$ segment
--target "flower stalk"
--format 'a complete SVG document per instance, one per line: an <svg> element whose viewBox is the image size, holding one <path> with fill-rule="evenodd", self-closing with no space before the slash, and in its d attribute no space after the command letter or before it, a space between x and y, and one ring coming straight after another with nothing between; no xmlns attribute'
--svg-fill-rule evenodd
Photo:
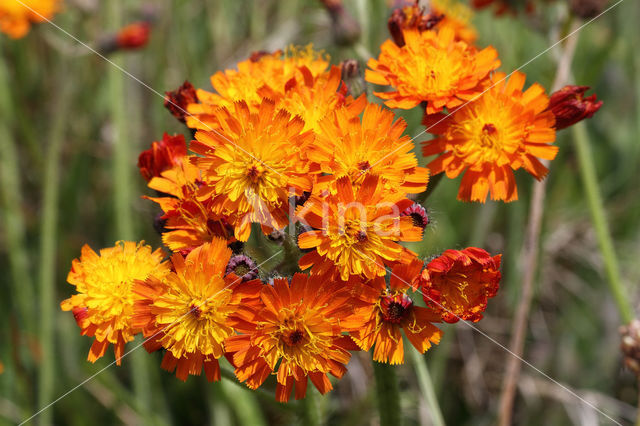
<svg viewBox="0 0 640 426"><path fill-rule="evenodd" d="M396 367L392 365L373 361L373 366L376 385L377 403L380 420L380 426L399 426L401 423L399 391L396 371Z"/></svg>

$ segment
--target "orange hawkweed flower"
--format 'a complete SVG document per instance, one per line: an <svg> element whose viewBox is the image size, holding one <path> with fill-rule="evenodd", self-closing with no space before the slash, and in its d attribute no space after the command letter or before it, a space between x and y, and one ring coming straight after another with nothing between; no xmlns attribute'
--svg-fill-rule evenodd
<svg viewBox="0 0 640 426"><path fill-rule="evenodd" d="M319 125L320 130L316 137L316 142L307 155L310 161L319 165L319 170L326 175L319 178L319 182L330 182L345 176L349 177L351 181L359 184L369 175L379 176L388 188L405 193L419 193L425 191L429 178L429 170L418 166L417 158L413 152L413 144L408 136L403 134L406 128L406 122L402 119L395 120L395 115L390 111L376 104L367 104L361 119L348 108L339 108L328 115Z"/></svg>
<svg viewBox="0 0 640 426"><path fill-rule="evenodd" d="M440 136L435 139L423 142L423 156L442 154L426 165L434 175L445 171L449 179L464 173L458 196L459 200L484 202L489 192L493 200L513 201L517 199L517 189L513 170L523 168L538 180L544 178L548 170L537 158L551 160L557 155L558 147L549 144L555 141L554 114L548 110L549 100L541 85L535 84L523 92L525 75L515 71L507 83L504 73L496 73L492 80L496 82L494 87L478 99L446 117L440 115L426 116L423 122L429 131Z"/></svg>
<svg viewBox="0 0 640 426"><path fill-rule="evenodd" d="M142 152L139 156L138 161L138 167L143 178L148 182L154 177L160 176L162 172L182 163L183 159L187 154L187 149L184 136L180 135L171 136L164 132L163 140L152 142L151 148Z"/></svg>
<svg viewBox="0 0 640 426"><path fill-rule="evenodd" d="M165 253L160 249L154 251L143 243L129 242L118 242L115 247L101 249L99 256L87 245L83 246L80 258L73 260L71 269L66 280L76 287L77 293L60 303L63 311L72 311L78 325L82 330L82 334L95 338L88 357L89 362L94 362L105 354L109 344L114 344L116 363L120 365L126 342L133 340L133 336L142 330L132 324L134 299L131 289L135 281L153 277L161 280L170 270L166 262L162 262Z"/></svg>
<svg viewBox="0 0 640 426"><path fill-rule="evenodd" d="M216 237L231 238L233 234L232 217L222 215L214 211L212 199L198 200L197 193L203 186L198 168L189 162L187 157L181 164L164 172L159 177L155 177L148 183L148 187L168 196L162 197L145 197L159 204L164 213L162 217L166 222L163 227L168 230L162 234L163 243L173 251L179 251L184 254Z"/></svg>
<svg viewBox="0 0 640 426"><path fill-rule="evenodd" d="M3 0L0 5L0 31L5 33L11 37L16 39L25 36L28 32L32 23L40 23L51 19L60 7L61 0L22 0L19 2L16 0Z"/></svg>
<svg viewBox="0 0 640 426"><path fill-rule="evenodd" d="M201 89L197 89L197 97L201 103L195 103L188 106L188 112L193 116L186 116L187 127L198 129L210 130L218 125L215 115L217 107L232 107L234 102L243 101L254 111L262 102L263 97L258 93L266 88L278 93L284 93L286 86L292 84L291 81L302 81L303 77L299 68L304 67L315 77L325 72L329 65L327 58L320 52L314 51L311 44L303 48L291 47L284 52L262 53L254 55L248 60L238 63L238 70L226 70L222 72L218 72L211 77L211 83L217 93L212 93Z"/></svg>
<svg viewBox="0 0 640 426"><path fill-rule="evenodd" d="M423 228L415 227L410 216L402 216L402 212L414 203L402 194L385 190L384 180L369 174L357 189L347 176L337 180L334 188L327 194L315 194L296 210L296 215L304 223L315 229L299 235L298 244L301 249L314 249L300 259L299 265L302 270L312 267L311 274L339 276L343 281L348 281L349 277L355 275L370 279L386 275L385 266L392 265L397 262L406 263L415 257L414 253L401 246L397 241L421 241Z"/></svg>
<svg viewBox="0 0 640 426"><path fill-rule="evenodd" d="M381 44L381 52L378 59L370 59L364 78L371 83L391 86L394 90L386 92L373 92L384 101L387 107L409 109L427 101L426 110L427 114L438 113L445 108L452 109L477 96L486 88L489 73L499 67L500 62L497 58L497 52L492 46L479 51L462 41L455 41L455 33L452 28L446 27L438 31L426 31L408 30L403 32L406 45L399 47L390 39Z"/></svg>
<svg viewBox="0 0 640 426"><path fill-rule="evenodd" d="M224 276L231 253L226 241L218 238L195 249L184 258L179 254L174 254L171 259L174 270L161 279L152 276L144 281L137 281L133 289L136 298L133 319L134 325L143 330L146 340L145 347L150 353L163 347L166 351L161 366L169 372L176 370L176 376L183 381L190 375L200 375L203 368L209 381L220 380L219 358L225 354L224 340L234 334L234 314L241 308L251 304L251 295L256 293L263 284L258 280L244 282L233 274Z"/></svg>
<svg viewBox="0 0 640 426"><path fill-rule="evenodd" d="M456 40L460 40L470 44L474 43L477 38L477 33L475 29L470 23L473 13L471 9L462 2L454 0L431 0L429 3L432 15L443 16L442 20L439 21L435 28L440 31L445 27L449 27L454 31Z"/></svg>
<svg viewBox="0 0 640 426"><path fill-rule="evenodd" d="M428 307L439 313L444 321L455 324L459 319L476 322L483 317L482 312L486 309L488 298L494 297L498 291L501 278L500 267L501 255L492 256L485 250L473 247L462 250L447 250L440 256L428 263L422 272L419 279L424 300Z"/></svg>
<svg viewBox="0 0 640 426"><path fill-rule="evenodd" d="M236 238L245 242L251 233L250 223L260 223L267 236L274 229L283 229L288 223L288 197L312 190L312 180L307 162L302 160L301 155L315 139L312 131L303 132L304 122L298 117L293 117L284 110L276 110L274 103L264 99L257 112L252 112L246 102L238 102L231 108L219 108L218 116L221 127L217 132L201 131L196 132L196 140L191 143L191 150L203 157L194 158L193 162L201 169L203 180L207 185L200 188L199 198L215 197L213 204L214 212L238 218L233 224Z"/></svg>
<svg viewBox="0 0 640 426"><path fill-rule="evenodd" d="M354 329L350 334L353 339L361 349L367 351L375 345L373 356L375 361L393 364L402 364L404 360L404 351L401 331L404 330L406 336L411 343L420 353L424 353L434 344L439 343L442 333L433 323L441 321L440 313L429 308L415 306L412 300L407 294L410 285L420 273L422 262L416 259L409 264L395 266L391 272L390 283L388 288L384 277L377 277L361 288L360 298L366 303L363 307L358 307L350 321L343 324Z"/></svg>
<svg viewBox="0 0 640 426"><path fill-rule="evenodd" d="M130 24L119 30L115 37L116 39L116 44L119 49L138 49L144 47L148 42L151 30L151 24L145 21L141 21Z"/></svg>
<svg viewBox="0 0 640 426"><path fill-rule="evenodd" d="M316 277L295 273L290 282L285 278L275 278L273 285L264 285L260 291L261 305L247 310L236 328L242 334L229 337L226 341L226 349L231 353L236 375L241 382L246 382L248 387L256 390L272 372L276 372L277 384L276 397L279 402L287 402L295 383L295 399L302 399L306 394L308 378L323 395L333 388L326 374L341 378L347 370L345 366L351 358L349 351L358 349L351 339L343 334L342 321L353 312L350 291L336 282L326 282Z"/></svg>
<svg viewBox="0 0 640 426"><path fill-rule="evenodd" d="M283 92L278 92L267 86L263 86L259 93L265 98L275 101L277 108L285 109L293 116L300 116L306 124L304 130L312 130L317 134L321 133L319 126L319 122L330 113L338 108L343 107L353 116L360 114L364 108L367 102L364 95L355 100L350 96L346 95L347 87L342 83L341 76L342 70L338 67L332 66L329 72L314 76L309 69L303 66L298 68L303 80L290 79Z"/></svg>

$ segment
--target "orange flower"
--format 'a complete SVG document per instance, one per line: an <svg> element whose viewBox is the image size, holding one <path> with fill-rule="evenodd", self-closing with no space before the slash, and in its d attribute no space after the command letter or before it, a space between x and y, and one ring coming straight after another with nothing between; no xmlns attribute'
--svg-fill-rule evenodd
<svg viewBox="0 0 640 426"><path fill-rule="evenodd" d="M447 250L439 257L431 261L422 272L419 280L422 286L423 298L428 307L441 314L443 320L450 323L456 323L459 319L476 322L483 317L482 312L486 309L488 298L494 297L498 290L501 277L500 269L501 255L491 256L484 250L472 246L461 251L455 250Z"/></svg>
<svg viewBox="0 0 640 426"><path fill-rule="evenodd" d="M184 254L216 237L231 238L233 233L233 218L214 212L212 199L199 200L197 196L197 191L203 187L198 168L187 160L173 168L164 172L158 177L153 178L148 185L151 189L170 196L160 197L145 197L159 204L164 213L163 219L167 221L163 227L168 230L162 234L163 243L173 251L179 251Z"/></svg>
<svg viewBox="0 0 640 426"><path fill-rule="evenodd" d="M132 340L141 330L132 324L133 307L134 303L131 289L135 281L153 277L161 280L169 271L168 265L162 262L165 253L160 249L153 252L150 247L138 242L119 242L115 247L102 249L98 255L87 245L83 246L80 259L74 260L67 279L69 283L75 286L78 293L61 302L61 310L72 312L83 334L95 338L88 357L89 362L94 362L105 354L109 344L114 344L116 363L120 365L124 350L125 343Z"/></svg>
<svg viewBox="0 0 640 426"><path fill-rule="evenodd" d="M394 267L391 274L389 288L387 288L384 277L377 277L361 289L360 297L365 303L364 307L357 308L353 317L342 325L355 329L350 334L358 346L363 350L367 351L375 345L373 357L375 361L393 364L402 364L404 359L404 352L401 332L403 329L410 343L422 354L430 348L432 343L438 344L442 333L432 323L441 321L440 313L429 308L415 306L407 293L410 284L420 273L422 262L417 259L407 265L398 265Z"/></svg>
<svg viewBox="0 0 640 426"><path fill-rule="evenodd" d="M452 28L446 27L438 31L425 31L421 33L416 30L403 31L405 46L399 47L389 39L382 44L379 58L369 60L365 76L366 80L372 83L392 86L393 90L388 92L374 92L377 96L386 100L387 107L409 109L427 101L426 112L432 114L439 112L445 108L452 109L477 96L486 88L489 73L500 66L496 51L492 46L479 51L462 41L455 41L455 33Z"/></svg>
<svg viewBox="0 0 640 426"><path fill-rule="evenodd" d="M343 107L353 116L360 115L367 102L364 95L355 100L346 94L347 87L341 81L341 69L333 65L329 72L314 76L308 68L301 66L299 71L303 78L300 82L292 78L281 93L265 85L259 92L262 97L275 101L277 108L285 109L293 116L300 116L306 124L304 130L312 130L317 134L321 133L319 126L319 122L330 113L338 108Z"/></svg>
<svg viewBox="0 0 640 426"><path fill-rule="evenodd" d="M414 0L414 4L395 8L388 20L388 28L393 40L399 47L403 47L405 43L403 31L413 29L421 32L433 29L444 17L433 13L425 13L424 8L418 5L418 0Z"/></svg>
<svg viewBox="0 0 640 426"><path fill-rule="evenodd" d="M347 177L339 178L335 184L335 194L315 194L296 210L296 214L299 219L316 230L301 233L298 241L300 249L314 249L300 259L299 264L303 270L313 266L311 272L315 275L323 275L327 273L347 281L353 274L370 279L385 275L385 266L392 265L397 262L406 263L414 258L415 254L398 244L397 241L420 241L422 237L422 228L414 226L411 217L400 214L413 203L402 194L385 190L384 182L376 176L368 175L357 189Z"/></svg>
<svg viewBox="0 0 640 426"><path fill-rule="evenodd" d="M256 293L263 284L258 280L244 282L233 274L224 276L231 253L226 241L218 238L195 249L184 258L179 254L174 254L171 259L174 270L161 279L152 276L135 284L133 292L137 297L134 308L133 322L136 327L142 329L146 338L145 347L150 353L161 348L166 349L161 367L171 372L176 370L176 376L183 381L190 375L200 375L203 368L209 381L220 380L218 359L225 354L224 340L234 334L235 314L239 309L244 309L252 303L251 295Z"/></svg>
<svg viewBox="0 0 640 426"><path fill-rule="evenodd" d="M13 38L21 38L27 34L32 23L40 23L51 19L60 7L60 0L22 0L19 2L16 0L2 0L0 7L0 31L5 33Z"/></svg>
<svg viewBox="0 0 640 426"><path fill-rule="evenodd" d="M264 285L260 291L261 305L245 310L236 329L242 334L229 337L226 341L226 349L231 353L236 375L241 382L246 382L248 387L255 389L261 385L272 372L276 372L277 384L276 397L279 402L287 402L295 383L295 399L302 399L306 394L308 378L323 395L332 389L327 372L340 379L346 371L346 365L351 357L350 350L358 350L349 337L342 334L341 322L353 311L350 292L338 283L325 281L298 273L291 278L291 283L285 278L275 278L273 285Z"/></svg>
<svg viewBox="0 0 640 426"><path fill-rule="evenodd" d="M470 23L473 13L471 9L463 3L455 0L430 0L429 4L431 9L431 13L437 16L444 16L436 26L436 30L441 30L445 27L449 27L454 31L456 40L460 40L470 44L474 43L477 38L477 33L475 29Z"/></svg>
<svg viewBox="0 0 640 426"><path fill-rule="evenodd" d="M222 72L218 72L211 77L211 83L217 93L213 93L200 89L196 92L200 103L189 105L188 112L194 116L186 116L186 123L191 128L209 130L218 126L215 114L216 108L221 107L231 108L234 102L244 101L254 112L262 102L262 98L259 94L261 90L269 89L277 93L284 93L286 86L292 84L291 81L303 81L303 77L300 71L301 66L307 68L313 77L323 74L329 65L328 61L321 52L314 51L310 44L304 48L291 47L284 52L262 53L253 56L248 60L238 63L238 70L226 70Z"/></svg>
<svg viewBox="0 0 640 426"><path fill-rule="evenodd" d="M477 100L446 117L439 115L425 117L424 123L429 131L440 136L435 139L423 142L423 156L442 154L427 165L434 175L445 171L448 178L454 178L465 171L458 195L459 200L484 202L490 191L492 200L512 201L517 199L517 188L513 171L522 167L538 180L544 178L548 170L537 158L552 160L558 151L558 147L549 145L555 141L554 114L547 110L549 99L540 85L534 84L527 91L522 91L525 81L525 74L514 72L507 84L504 73L496 73L493 79L495 86Z"/></svg>
<svg viewBox="0 0 640 426"><path fill-rule="evenodd" d="M300 156L314 140L313 132L302 132L305 124L299 117L293 117L284 110L277 111L272 101L264 100L256 113L252 112L246 102L238 102L231 108L222 108L217 112L221 127L217 132L201 131L196 132L196 141L191 142L191 150L202 156L192 160L201 169L203 181L207 184L199 190L199 199L214 197L213 206L214 213L238 218L233 224L236 238L245 242L251 233L250 223L260 223L266 236L274 229L283 229L288 223L287 215L289 197L312 189L312 181L308 165Z"/></svg>
<svg viewBox="0 0 640 426"><path fill-rule="evenodd" d="M152 142L151 148L141 153L138 159L138 165L140 172L144 179L148 182L154 177L160 176L162 172L182 163L183 159L187 154L187 149L184 136L180 135L171 136L164 132L162 141L156 141Z"/></svg>
<svg viewBox="0 0 640 426"><path fill-rule="evenodd" d="M429 177L429 170L418 166L417 158L413 152L414 145L409 137L403 134L406 128L406 122L400 118L394 122L395 115L390 111L376 104L367 104L361 119L348 108L338 108L319 123L320 130L317 135L316 142L307 154L310 161L319 164L320 170L325 176L319 178L321 188L330 182L345 176L349 177L351 181L359 184L369 175L379 176L389 189L406 193L419 193L425 191Z"/></svg>

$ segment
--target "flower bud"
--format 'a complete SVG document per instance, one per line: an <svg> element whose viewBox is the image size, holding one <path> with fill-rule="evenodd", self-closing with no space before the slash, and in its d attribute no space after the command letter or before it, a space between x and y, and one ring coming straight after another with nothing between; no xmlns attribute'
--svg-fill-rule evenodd
<svg viewBox="0 0 640 426"><path fill-rule="evenodd" d="M227 266L226 273L227 274L233 273L239 277L243 281L249 281L258 278L258 268L256 262L248 256L244 254L239 254L231 257Z"/></svg>
<svg viewBox="0 0 640 426"><path fill-rule="evenodd" d="M147 22L141 21L129 25L121 29L116 36L116 44L119 49L136 49L144 47L148 42L151 29L151 25Z"/></svg>
<svg viewBox="0 0 640 426"><path fill-rule="evenodd" d="M419 227L424 230L430 222L426 210L421 204L415 203L409 207L401 213L401 216L411 216L414 226Z"/></svg>
<svg viewBox="0 0 640 426"><path fill-rule="evenodd" d="M395 43L400 47L405 45L403 30L412 29L416 29L422 32L434 28L445 16L429 13L425 13L424 9L415 4L414 5L402 7L394 10L391 15L388 21L388 29Z"/></svg>
<svg viewBox="0 0 640 426"><path fill-rule="evenodd" d="M164 106L168 109L170 113L180 121L185 123L185 117L187 114L187 106L190 104L199 102L195 88L189 81L185 81L179 88L173 91L165 92L165 97Z"/></svg>
<svg viewBox="0 0 640 426"><path fill-rule="evenodd" d="M557 130L563 129L587 118L591 118L602 106L602 101L598 101L595 94L585 98L584 93L590 88L587 86L567 86L555 92L551 96L548 109L552 111L556 118L556 122L555 126Z"/></svg>
<svg viewBox="0 0 640 426"><path fill-rule="evenodd" d="M181 135L171 136L165 133L162 140L153 142L150 149L144 151L139 155L138 162L138 166L141 174L148 183L152 178L160 176L162 172L171 168L176 165L181 164L183 159L187 154L187 150L184 136Z"/></svg>
<svg viewBox="0 0 640 426"><path fill-rule="evenodd" d="M609 0L570 0L570 7L572 12L579 17L583 19L590 19L594 18L603 12L608 3Z"/></svg>
<svg viewBox="0 0 640 426"><path fill-rule="evenodd" d="M634 318L629 325L621 326L619 330L621 335L621 350L623 354L625 366L640 378L640 320Z"/></svg>

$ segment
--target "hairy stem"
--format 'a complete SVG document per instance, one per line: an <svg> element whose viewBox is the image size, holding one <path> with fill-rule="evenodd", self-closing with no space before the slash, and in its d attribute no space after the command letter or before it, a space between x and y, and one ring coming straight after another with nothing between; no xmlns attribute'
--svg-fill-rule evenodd
<svg viewBox="0 0 640 426"><path fill-rule="evenodd" d="M373 361L373 366L376 384L377 403L380 420L380 426L399 426L401 423L400 406L399 391L395 368L396 367L389 364Z"/></svg>
<svg viewBox="0 0 640 426"><path fill-rule="evenodd" d="M411 359L415 369L416 375L420 389L424 398L427 403L431 417L432 423L435 426L444 426L445 424L443 416L439 405L434 387L427 367L424 360L424 357L416 350L409 348L409 352L411 355Z"/></svg>

